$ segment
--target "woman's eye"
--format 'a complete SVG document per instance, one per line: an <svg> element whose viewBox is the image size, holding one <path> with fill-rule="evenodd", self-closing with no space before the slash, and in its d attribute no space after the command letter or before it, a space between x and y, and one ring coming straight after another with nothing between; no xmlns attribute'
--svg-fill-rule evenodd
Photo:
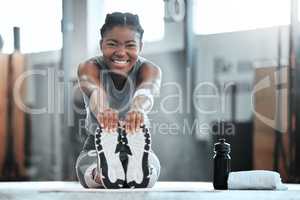
<svg viewBox="0 0 300 200"><path fill-rule="evenodd" d="M125 45L130 48L135 48L136 46L136 44L127 44L129 45Z"/></svg>
<svg viewBox="0 0 300 200"><path fill-rule="evenodd" d="M117 45L114 43L107 43L107 45L113 47Z"/></svg>

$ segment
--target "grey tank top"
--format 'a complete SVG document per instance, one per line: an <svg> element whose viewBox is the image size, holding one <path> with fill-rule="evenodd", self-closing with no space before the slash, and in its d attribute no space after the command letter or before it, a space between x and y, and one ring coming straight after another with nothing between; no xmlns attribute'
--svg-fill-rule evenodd
<svg viewBox="0 0 300 200"><path fill-rule="evenodd" d="M101 82L105 89L108 97L109 106L114 109L116 109L119 113L119 118L124 119L127 112L129 111L133 96L136 89L137 82L137 77L139 70L144 63L149 61L142 57L139 57L136 63L131 70L127 76L127 80L125 84L121 90L116 88L113 81L111 77L111 72L106 64L103 60L103 56L99 56L90 59L89 62L93 62L100 68L100 72ZM98 125L97 121L93 113L91 113L89 106L89 97L83 93L84 103L85 101L86 117L86 121L85 126L89 133L94 133Z"/></svg>

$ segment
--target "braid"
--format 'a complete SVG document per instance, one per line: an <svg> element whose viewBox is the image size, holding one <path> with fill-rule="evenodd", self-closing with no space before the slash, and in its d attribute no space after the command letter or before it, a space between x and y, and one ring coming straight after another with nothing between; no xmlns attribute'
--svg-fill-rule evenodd
<svg viewBox="0 0 300 200"><path fill-rule="evenodd" d="M141 25L140 24L138 15L135 15L131 13L112 12L114 13L108 14L106 16L105 22L100 31L101 33L101 37L103 38L105 33L110 30L116 26L128 26L140 34L140 40L142 40L144 31Z"/></svg>

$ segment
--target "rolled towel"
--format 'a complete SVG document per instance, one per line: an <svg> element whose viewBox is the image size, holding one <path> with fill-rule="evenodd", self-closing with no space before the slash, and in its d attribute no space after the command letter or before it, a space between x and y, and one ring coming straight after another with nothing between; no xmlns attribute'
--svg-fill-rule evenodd
<svg viewBox="0 0 300 200"><path fill-rule="evenodd" d="M228 181L228 189L234 189L238 190L245 189L252 189L273 190L287 190L287 188L281 181L280 174L276 172L272 171L262 170L253 170L251 171L230 172L229 174Z"/></svg>

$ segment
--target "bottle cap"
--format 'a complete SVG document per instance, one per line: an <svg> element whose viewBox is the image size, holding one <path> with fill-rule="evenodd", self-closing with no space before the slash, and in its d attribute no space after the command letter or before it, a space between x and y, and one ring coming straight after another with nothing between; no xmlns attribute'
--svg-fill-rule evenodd
<svg viewBox="0 0 300 200"><path fill-rule="evenodd" d="M214 151L217 152L228 152L229 154L230 150L230 144L226 143L224 138L222 138L218 140L220 142L216 143L215 143L214 147Z"/></svg>

